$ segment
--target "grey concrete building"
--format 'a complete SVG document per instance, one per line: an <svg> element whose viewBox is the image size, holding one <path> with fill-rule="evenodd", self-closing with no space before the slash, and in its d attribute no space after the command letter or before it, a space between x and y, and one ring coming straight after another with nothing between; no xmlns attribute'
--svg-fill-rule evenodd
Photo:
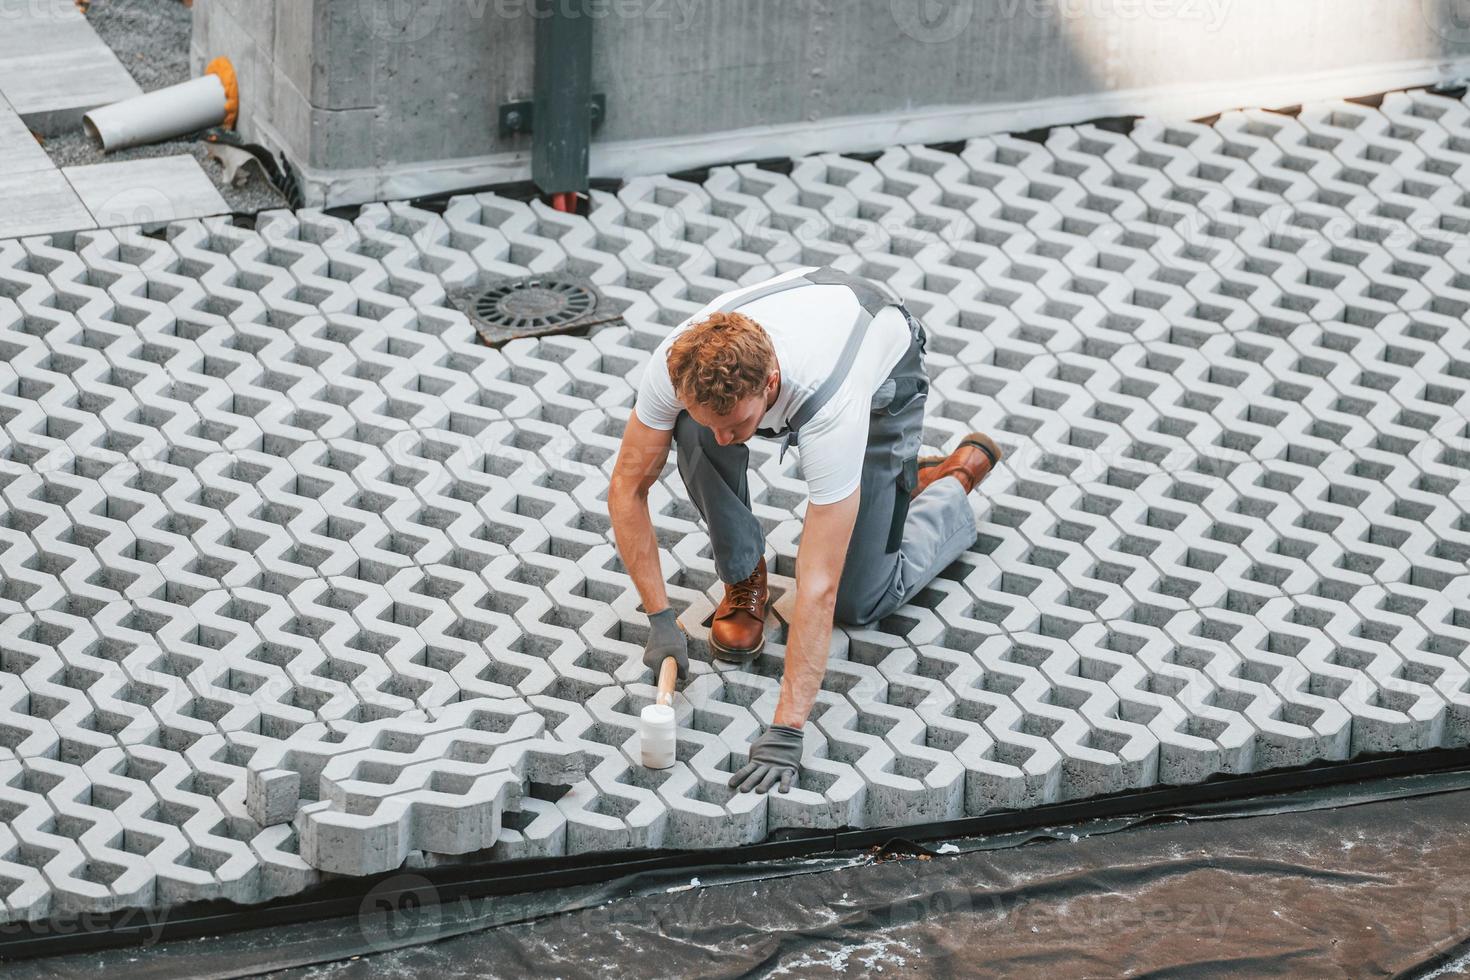
<svg viewBox="0 0 1470 980"><path fill-rule="evenodd" d="M922 0L593 0L593 91L606 95L606 119L593 135L590 172L596 177L662 173L714 163L833 150L847 152L943 141L1124 113L1189 118L1238 107L1287 105L1322 98L1346 97L1459 77L1470 49L1470 22L1447 0ZM410 196L529 177L530 135L497 136L498 106L532 95L534 0L197 0L193 54L198 68L214 55L229 55L241 75L243 133L285 153L302 175L307 203L331 205Z"/></svg>

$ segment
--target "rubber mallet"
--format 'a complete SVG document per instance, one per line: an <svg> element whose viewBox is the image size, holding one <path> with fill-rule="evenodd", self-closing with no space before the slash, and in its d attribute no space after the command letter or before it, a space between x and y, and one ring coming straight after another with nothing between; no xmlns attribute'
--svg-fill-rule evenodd
<svg viewBox="0 0 1470 980"><path fill-rule="evenodd" d="M672 703L674 689L678 674L678 664L675 658L669 657L663 661L658 677L656 698L654 703L642 709L640 720L641 757L644 766L653 769L671 768L676 760L676 718Z"/></svg>

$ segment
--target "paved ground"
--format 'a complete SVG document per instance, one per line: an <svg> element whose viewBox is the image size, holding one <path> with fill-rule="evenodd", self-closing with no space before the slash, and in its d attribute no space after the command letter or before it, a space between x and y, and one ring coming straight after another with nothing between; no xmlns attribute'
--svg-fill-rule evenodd
<svg viewBox="0 0 1470 980"><path fill-rule="evenodd" d="M905 824L1364 753L1470 743L1469 262L1470 106L1419 92L1286 115L1234 112L1210 126L1143 121L1127 136L1092 127L1053 130L1046 142L982 138L951 149L893 148L870 162L828 154L797 160L789 175L748 165L713 169L704 184L642 177L580 217L487 195L455 199L441 215L401 205L369 205L353 223L316 212L267 212L252 229L213 218L173 224L165 240L125 229L0 242L0 889L8 918L221 896L248 902L295 891L331 872L361 873L493 847L493 858L625 847L735 845L778 827ZM938 449L974 427L994 432L1009 458L973 498L984 530L976 548L878 630L841 632L808 737L804 783L788 796L731 796L724 783L775 704L802 496L794 464L758 444L751 492L769 532L776 601L766 655L746 670L709 663L703 624L719 595L705 538L670 466L652 498L667 567L698 661L679 703L680 764L661 773L637 765L636 715L653 693L639 660L644 624L611 543L602 497L639 372L661 335L719 292L809 262L887 280L931 330L928 445ZM593 278L626 318L585 337L480 347L444 294L477 276L567 268Z"/></svg>
<svg viewBox="0 0 1470 980"><path fill-rule="evenodd" d="M193 9L179 0L88 0L85 19L145 92L189 80ZM192 200L186 195L178 202L179 212L166 217L189 217L229 212L252 214L267 209L288 206L288 202L254 166L239 176L239 186L227 179L224 169L209 153L217 147L194 134L106 153L80 128L46 137L45 152L58 167L69 168L94 164L138 161L161 157L175 157L169 164L177 169L188 164L179 158L192 156L223 199L224 207L212 202L209 210L186 211ZM221 53L203 42L197 53L203 65ZM249 90L249 80L241 94L246 104L264 94ZM103 221L104 226L150 220L146 217L130 222Z"/></svg>
<svg viewBox="0 0 1470 980"><path fill-rule="evenodd" d="M170 155L154 157L159 148L129 153L124 161L102 156L82 130L82 116L89 110L140 94L143 90L71 0L0 0L0 238L164 221L226 213L231 209L191 152L192 144L175 142ZM130 60L153 88L179 80L155 78L154 64L186 57L187 37L174 39L179 52L154 52L147 58L130 49ZM41 141L65 152L48 154ZM87 166L65 166L74 160Z"/></svg>

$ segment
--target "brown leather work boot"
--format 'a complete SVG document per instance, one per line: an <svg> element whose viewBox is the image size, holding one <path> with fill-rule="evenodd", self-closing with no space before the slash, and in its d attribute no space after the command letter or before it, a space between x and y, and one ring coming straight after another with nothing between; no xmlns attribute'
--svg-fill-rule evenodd
<svg viewBox="0 0 1470 980"><path fill-rule="evenodd" d="M1001 449L988 435L980 432L972 432L961 441L957 448L947 456L920 457L917 484L911 495L911 500L936 480L951 475L958 478L968 493L984 479L1003 456Z"/></svg>
<svg viewBox="0 0 1470 980"><path fill-rule="evenodd" d="M764 647L763 625L768 600L766 564L763 556L751 575L740 583L726 584L724 597L715 611L710 629L710 642L713 652L722 659L743 662L755 656Z"/></svg>

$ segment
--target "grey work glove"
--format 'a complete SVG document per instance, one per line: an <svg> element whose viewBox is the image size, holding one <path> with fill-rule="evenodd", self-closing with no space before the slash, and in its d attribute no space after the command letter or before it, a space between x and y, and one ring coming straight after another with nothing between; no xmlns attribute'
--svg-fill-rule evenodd
<svg viewBox="0 0 1470 980"><path fill-rule="evenodd" d="M787 793L797 782L803 746L803 736L800 729L789 726L773 724L751 742L748 763L732 776L727 784L739 792L768 792L779 780L781 793Z"/></svg>
<svg viewBox="0 0 1470 980"><path fill-rule="evenodd" d="M678 677L681 681L686 678L688 670L687 638L677 624L675 611L671 607L649 615L649 631L642 662L657 676L665 659L671 656L676 659L678 666Z"/></svg>

